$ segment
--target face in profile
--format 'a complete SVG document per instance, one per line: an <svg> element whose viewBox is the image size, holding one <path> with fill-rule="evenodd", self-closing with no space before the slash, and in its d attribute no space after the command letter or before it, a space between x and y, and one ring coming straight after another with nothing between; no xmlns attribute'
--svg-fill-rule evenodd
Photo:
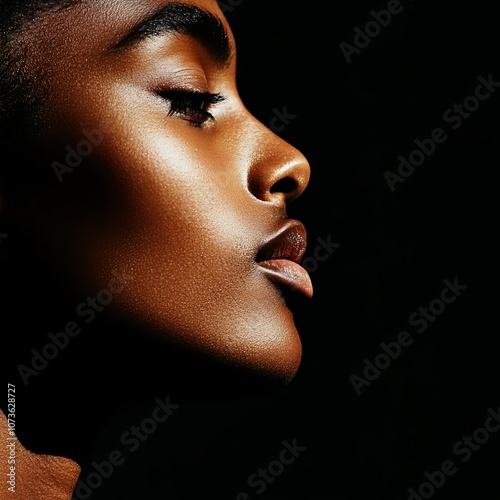
<svg viewBox="0 0 500 500"><path fill-rule="evenodd" d="M25 63L41 98L38 135L32 141L38 169L46 169L42 180L28 190L4 184L4 208L20 226L37 237L37 242L71 288L93 295L107 287L116 273L130 278L109 308L113 315L170 344L208 355L211 359L288 382L296 374L301 358L301 343L290 308L283 296L290 291L310 298L313 289L307 273L299 264L307 245L303 224L287 217L287 206L305 190L311 170L304 156L252 116L241 101L236 85L236 53L234 36L215 0L193 0L180 3L163 0L83 1L67 9L47 13L16 43L31 43Z"/></svg>

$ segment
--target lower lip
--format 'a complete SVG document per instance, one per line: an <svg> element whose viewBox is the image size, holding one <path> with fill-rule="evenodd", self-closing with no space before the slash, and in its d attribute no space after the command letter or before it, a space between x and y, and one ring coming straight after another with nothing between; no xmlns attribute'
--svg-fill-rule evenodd
<svg viewBox="0 0 500 500"><path fill-rule="evenodd" d="M311 298L313 294L313 286L309 275L305 269L300 265L289 260L281 259L277 259L275 260L271 260L259 262L259 266L265 271L271 281L285 285L292 290L296 290L304 295L308 298Z"/></svg>

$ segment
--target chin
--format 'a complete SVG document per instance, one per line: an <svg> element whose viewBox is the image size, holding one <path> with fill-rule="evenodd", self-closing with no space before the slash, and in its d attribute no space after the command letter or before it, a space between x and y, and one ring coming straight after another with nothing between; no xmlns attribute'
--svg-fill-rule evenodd
<svg viewBox="0 0 500 500"><path fill-rule="evenodd" d="M246 371L263 380L267 379L270 383L287 384L294 378L298 371L302 360L302 342L294 320L293 314L283 298L277 297L274 291L264 303L265 307L260 303L259 307L242 310L236 315L228 317L228 321L219 324L220 329L215 328L209 337L217 340L211 345L216 349L210 353L216 358L238 369Z"/></svg>
<svg viewBox="0 0 500 500"><path fill-rule="evenodd" d="M289 384L295 377L300 367L302 356L302 347L298 333L295 331L294 335L289 335L285 340L267 348L262 352L256 351L255 355L258 359L257 364L254 368L254 372L261 377L269 379L270 382L274 382L283 385ZM255 356L251 356L250 362L255 362L254 357Z"/></svg>

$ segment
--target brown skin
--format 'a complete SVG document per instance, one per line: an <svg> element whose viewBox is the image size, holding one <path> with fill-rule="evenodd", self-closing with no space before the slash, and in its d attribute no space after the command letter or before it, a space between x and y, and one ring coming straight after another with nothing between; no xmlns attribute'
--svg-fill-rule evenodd
<svg viewBox="0 0 500 500"><path fill-rule="evenodd" d="M3 479L10 479L7 475L10 471L8 460L10 456L9 450L4 443L15 443L15 476L10 476L15 478L15 492L5 490L11 484L3 481L0 498L5 498L33 500L70 500L80 473L80 467L73 461L66 458L32 453L25 449L21 443L13 440L7 429L7 420L4 414L0 411L0 438L3 444L0 456L0 473Z"/></svg>
<svg viewBox="0 0 500 500"><path fill-rule="evenodd" d="M67 145L76 146L84 137L83 130L105 130L103 139L81 166L58 183L55 174L48 180L19 191L7 185L3 194L5 210L32 235L44 235L36 240L73 291L91 295L108 286L114 270L132 278L106 311L156 337L231 366L242 368L287 383L296 375L301 359L301 344L292 313L276 287L255 260L260 248L287 223L287 204L297 198L307 186L311 170L303 155L272 132L248 112L238 95L233 35L215 0L185 1L221 17L234 51L228 65L215 61L201 43L185 35L170 35L149 39L125 51L114 52L109 49L139 21L169 1L163 0L94 0L60 13L50 13L31 27L26 38L33 46L27 63L32 74L44 76L38 81L46 100L42 138L36 146L36 154L47 159L44 169L55 160L64 163ZM155 91L178 87L221 93L226 99L209 109L215 119L196 127L186 116L168 115L169 106Z"/></svg>

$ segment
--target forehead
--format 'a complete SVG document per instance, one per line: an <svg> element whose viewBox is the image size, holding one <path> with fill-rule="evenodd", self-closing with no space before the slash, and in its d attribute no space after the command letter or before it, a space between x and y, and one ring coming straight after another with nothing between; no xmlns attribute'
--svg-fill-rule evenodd
<svg viewBox="0 0 500 500"><path fill-rule="evenodd" d="M77 61L81 64L87 56L92 57L108 52L133 33L145 21L156 17L163 12L161 30L155 33L153 23L149 23L147 29L142 32L142 39L166 33L169 13L177 7L177 11L192 11L191 7L208 13L220 23L227 35L231 53L234 46L233 36L216 0L119 0L82 0L71 7L60 11L48 12L26 28L20 38L28 41L30 48L28 57L35 63L67 59L68 64ZM213 30L205 25L205 35ZM197 34L203 36L203 30Z"/></svg>

